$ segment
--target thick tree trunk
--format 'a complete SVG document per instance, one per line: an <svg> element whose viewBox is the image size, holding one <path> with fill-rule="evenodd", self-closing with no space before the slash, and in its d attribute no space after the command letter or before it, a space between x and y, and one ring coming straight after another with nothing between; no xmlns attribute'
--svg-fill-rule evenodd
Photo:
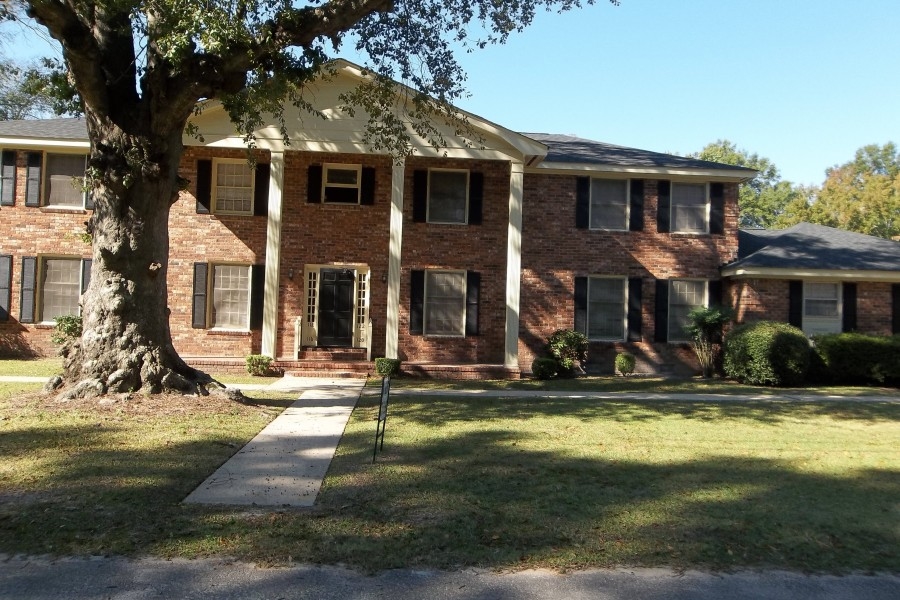
<svg viewBox="0 0 900 600"><path fill-rule="evenodd" d="M66 353L64 380L67 397L87 397L128 391L205 393L212 380L206 375L190 367L179 357L172 344L167 303L168 225L170 207L177 200L179 188L178 167L182 152L182 125L176 124L161 135L132 135L88 113L88 123L92 141L89 175L95 178L91 191L96 206L88 226L93 236L93 257L89 285L82 299L83 335Z"/></svg>

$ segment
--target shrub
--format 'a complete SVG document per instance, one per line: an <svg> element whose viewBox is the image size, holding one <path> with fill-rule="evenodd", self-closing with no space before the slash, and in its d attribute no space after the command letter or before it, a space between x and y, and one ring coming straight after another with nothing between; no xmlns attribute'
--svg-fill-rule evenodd
<svg viewBox="0 0 900 600"><path fill-rule="evenodd" d="M83 324L82 317L75 315L66 315L55 318L55 326L51 334L51 341L56 344L61 345L73 342L81 337Z"/></svg>
<svg viewBox="0 0 900 600"><path fill-rule="evenodd" d="M571 330L558 330L550 336L548 346L549 352L558 362L560 374L571 375L576 369L580 369L582 362L587 359L588 339L584 334Z"/></svg>
<svg viewBox="0 0 900 600"><path fill-rule="evenodd" d="M554 358L542 357L534 360L531 365L533 376L538 379L543 380L551 379L557 375L559 367L558 361Z"/></svg>
<svg viewBox="0 0 900 600"><path fill-rule="evenodd" d="M636 359L632 354L625 352L621 352L616 355L615 360L615 369L624 376L629 375L633 373L636 365Z"/></svg>
<svg viewBox="0 0 900 600"><path fill-rule="evenodd" d="M879 336L856 333L843 333L818 336L814 339L814 362L821 364L821 369L817 374L828 382L840 384L866 384L890 382L900 380L900 337Z"/></svg>
<svg viewBox="0 0 900 600"><path fill-rule="evenodd" d="M375 370L377 374L383 377L390 377L400 373L401 361L400 359L383 358L375 358Z"/></svg>
<svg viewBox="0 0 900 600"><path fill-rule="evenodd" d="M738 326L727 334L724 345L724 369L727 376L747 384L781 386L799 385L804 381L810 362L810 346L808 340L801 330L788 324L768 321L762 321Z"/></svg>
<svg viewBox="0 0 900 600"><path fill-rule="evenodd" d="M717 356L718 346L722 339L723 327L733 319L734 313L730 308L717 306L711 307L699 307L692 310L688 316L688 324L685 328L691 338L691 346L697 357L704 378L712 377Z"/></svg>
<svg viewBox="0 0 900 600"><path fill-rule="evenodd" d="M259 354L253 354L246 357L246 366L249 374L255 376L266 376L271 373L273 360L271 357Z"/></svg>

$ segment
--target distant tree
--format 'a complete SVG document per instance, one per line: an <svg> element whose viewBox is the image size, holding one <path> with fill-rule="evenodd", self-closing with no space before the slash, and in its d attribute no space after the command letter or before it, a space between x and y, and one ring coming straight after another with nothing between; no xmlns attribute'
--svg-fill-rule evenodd
<svg viewBox="0 0 900 600"><path fill-rule="evenodd" d="M784 212L786 206L798 199L798 189L789 182L782 180L778 169L769 159L739 148L733 142L726 140L719 140L705 146L701 151L690 155L695 158L755 169L760 173L747 183L742 185L739 193L740 223L741 227L757 227L768 228L774 225L779 216Z"/></svg>
<svg viewBox="0 0 900 600"><path fill-rule="evenodd" d="M33 119L45 117L52 113L54 102L49 89L49 71L35 65L25 66L10 62L0 55L0 120L10 120Z"/></svg>
<svg viewBox="0 0 900 600"><path fill-rule="evenodd" d="M882 146L872 144L859 149L852 161L826 170L826 180L818 191L814 202L810 204L803 220L884 238L900 235L900 153L894 143L890 142Z"/></svg>

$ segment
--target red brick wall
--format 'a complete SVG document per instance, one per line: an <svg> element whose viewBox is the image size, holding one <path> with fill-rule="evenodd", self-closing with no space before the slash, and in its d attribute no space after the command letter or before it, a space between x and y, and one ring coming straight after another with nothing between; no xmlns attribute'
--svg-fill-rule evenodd
<svg viewBox="0 0 900 600"><path fill-rule="evenodd" d="M401 283L400 292L400 328L399 337L400 359L412 362L456 363L503 363L505 347L505 311L506 269L510 169L509 162L414 158L407 159L405 172ZM481 274L479 306L480 335L455 338L409 335L409 318L411 271L426 269L445 269L476 271ZM484 174L482 225L447 225L413 222L413 171L428 168L465 168Z"/></svg>
<svg viewBox="0 0 900 600"><path fill-rule="evenodd" d="M543 353L548 338L556 329L571 329L574 325L574 278L578 276L607 275L642 278L642 333L644 344L592 343L590 354L602 362L600 370L609 370L615 349L628 349L655 370L664 366L691 368L689 357L672 345L659 344L652 346L654 327L655 279L686 278L719 279L719 265L734 260L737 252L737 184L725 184L725 235L710 235L657 233L657 181L644 180L644 230L632 232L609 232L577 229L575 225L576 176L526 173L524 183L522 282L519 359L520 368L529 372L532 360Z"/></svg>
<svg viewBox="0 0 900 600"><path fill-rule="evenodd" d="M892 286L888 283L867 283L859 282L857 286L857 328L860 332L878 335L890 335L892 324Z"/></svg>

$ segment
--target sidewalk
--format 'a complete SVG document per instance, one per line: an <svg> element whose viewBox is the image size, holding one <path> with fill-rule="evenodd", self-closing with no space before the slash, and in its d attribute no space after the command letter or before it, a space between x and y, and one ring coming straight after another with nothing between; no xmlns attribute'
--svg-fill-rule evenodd
<svg viewBox="0 0 900 600"><path fill-rule="evenodd" d="M365 384L364 379L338 379L285 377L270 385L253 388L297 392L300 398L276 418L245 446L220 467L185 499L184 503L271 506L311 507L314 503L351 413ZM234 385L238 388L249 390L249 386Z"/></svg>

